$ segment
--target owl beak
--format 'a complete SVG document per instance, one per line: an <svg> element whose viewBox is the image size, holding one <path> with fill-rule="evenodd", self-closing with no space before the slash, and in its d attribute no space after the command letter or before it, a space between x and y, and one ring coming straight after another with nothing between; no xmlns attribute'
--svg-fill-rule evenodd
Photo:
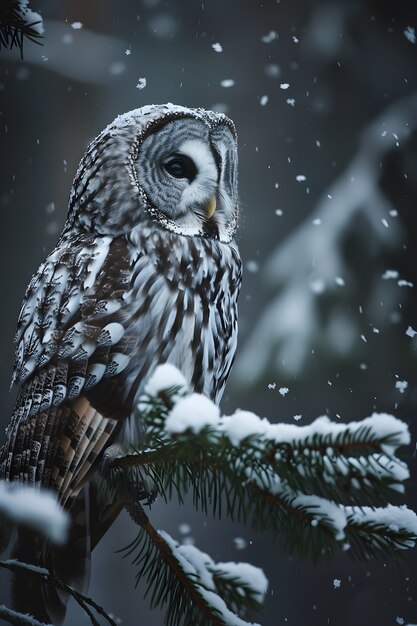
<svg viewBox="0 0 417 626"><path fill-rule="evenodd" d="M214 214L216 210L217 203L216 202L216 198L213 196L209 201L206 207L206 214L208 219L210 219Z"/></svg>

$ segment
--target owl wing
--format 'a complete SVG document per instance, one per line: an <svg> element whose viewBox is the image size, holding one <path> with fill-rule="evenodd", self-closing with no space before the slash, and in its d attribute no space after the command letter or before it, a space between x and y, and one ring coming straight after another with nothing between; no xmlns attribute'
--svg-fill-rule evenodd
<svg viewBox="0 0 417 626"><path fill-rule="evenodd" d="M52 403L57 404L65 398L76 398L83 387L91 387L99 381L102 368L93 367L94 361L100 362L99 354L119 341L123 334L123 326L107 323L121 306L123 295L129 282L129 260L126 244L123 238L98 237L90 235L74 237L62 238L58 245L33 277L26 292L19 317L15 341L17 347L12 383L23 382L51 362L70 361L76 370L82 371L82 365L89 363L84 376L73 374L66 388L55 384Z"/></svg>
<svg viewBox="0 0 417 626"><path fill-rule="evenodd" d="M92 235L79 235L73 238L63 236L56 248L41 266L28 287L19 318L16 340L17 346L13 381L22 384L10 425L7 430L7 440L2 452L1 475L7 479L40 484L58 489L62 498L68 496L64 492L78 483L92 465L102 449L119 428L118 416L108 416L102 410L97 411L88 399L88 392L104 378L113 376L123 369L129 360L128 346L124 338L124 326L114 318L121 307L130 278L128 250L124 238L97 237Z"/></svg>

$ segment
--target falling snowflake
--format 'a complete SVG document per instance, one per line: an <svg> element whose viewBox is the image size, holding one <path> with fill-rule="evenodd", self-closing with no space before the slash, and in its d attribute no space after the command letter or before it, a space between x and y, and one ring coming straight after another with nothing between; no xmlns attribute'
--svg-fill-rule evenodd
<svg viewBox="0 0 417 626"><path fill-rule="evenodd" d="M179 525L179 532L184 535L187 534L189 534L191 531L191 526L187 523L183 523Z"/></svg>
<svg viewBox="0 0 417 626"><path fill-rule="evenodd" d="M83 25L82 23L78 21L79 22L73 22L71 25L71 27L75 30L77 30L82 29Z"/></svg>
<svg viewBox="0 0 417 626"><path fill-rule="evenodd" d="M397 279L399 276L399 272L395 270L388 270L390 269L386 270L382 276L382 280Z"/></svg>
<svg viewBox="0 0 417 626"><path fill-rule="evenodd" d="M403 394L407 388L408 386L408 382L404 380L397 380L395 383L395 388L398 389L401 394Z"/></svg>
<svg viewBox="0 0 417 626"><path fill-rule="evenodd" d="M136 86L137 89L141 90L145 88L147 84L147 81L145 77L140 77Z"/></svg>
<svg viewBox="0 0 417 626"><path fill-rule="evenodd" d="M259 263L254 260L249 260L246 264L246 269L251 273L257 273L259 270Z"/></svg>
<svg viewBox="0 0 417 626"><path fill-rule="evenodd" d="M120 61L116 61L110 65L109 69L109 73L112 75L116 76L121 74L126 70L126 66L124 62Z"/></svg>
<svg viewBox="0 0 417 626"><path fill-rule="evenodd" d="M247 546L247 542L244 538L238 537L237 537L233 539L233 540L235 547L238 550L242 550L246 548Z"/></svg>
<svg viewBox="0 0 417 626"><path fill-rule="evenodd" d="M268 63L264 68L264 70L267 76L271 78L275 78L279 77L281 73L281 69L277 64L273 63Z"/></svg>
<svg viewBox="0 0 417 626"><path fill-rule="evenodd" d="M229 88L234 86L235 82L233 79L225 79L220 82L220 85L225 88Z"/></svg>
<svg viewBox="0 0 417 626"><path fill-rule="evenodd" d="M416 37L415 28L411 26L407 26L407 27L404 31L404 35L408 41L409 41L413 44L417 43L416 42Z"/></svg>
<svg viewBox="0 0 417 626"><path fill-rule="evenodd" d="M281 89L285 90L289 88L290 84L288 83L281 83L280 86Z"/></svg>
<svg viewBox="0 0 417 626"><path fill-rule="evenodd" d="M223 48L221 44L217 42L218 43L213 43L212 46L213 50L219 53L223 51Z"/></svg>
<svg viewBox="0 0 417 626"><path fill-rule="evenodd" d="M261 37L262 42L268 44L272 42L276 39L278 39L278 35L276 32L276 31L271 30L269 33Z"/></svg>

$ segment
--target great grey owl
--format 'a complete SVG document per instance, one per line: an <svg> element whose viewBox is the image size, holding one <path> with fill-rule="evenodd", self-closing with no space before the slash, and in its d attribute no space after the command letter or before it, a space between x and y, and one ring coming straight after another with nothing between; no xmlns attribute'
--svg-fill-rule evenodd
<svg viewBox="0 0 417 626"><path fill-rule="evenodd" d="M105 449L112 443L135 444L140 432L132 408L157 364L168 362L180 368L192 388L219 402L233 361L237 336L237 301L241 280L241 262L234 238L238 220L236 131L232 121L222 114L168 104L147 106L117 117L89 146L76 174L70 196L68 217L58 244L33 277L26 293L18 322L16 358L13 381L21 387L1 457L1 478L56 490L58 499L74 517L81 516L83 529L89 528L88 542L74 522L70 545L50 558L22 532L19 557L46 564L72 584L81 584L89 554L119 510L102 519L92 503L91 477L98 469ZM45 621L61 619L64 611L50 589L28 591L28 581L23 594L16 583L19 608ZM77 573L76 559L82 562Z"/></svg>

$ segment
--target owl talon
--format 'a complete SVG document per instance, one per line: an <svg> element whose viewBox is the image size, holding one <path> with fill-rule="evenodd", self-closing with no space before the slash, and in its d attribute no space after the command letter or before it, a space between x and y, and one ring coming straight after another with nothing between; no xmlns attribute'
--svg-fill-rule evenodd
<svg viewBox="0 0 417 626"><path fill-rule="evenodd" d="M108 478L110 474L110 466L113 461L117 458L122 458L126 453L121 444L112 444L105 450L102 459L100 467L100 473L103 478Z"/></svg>

